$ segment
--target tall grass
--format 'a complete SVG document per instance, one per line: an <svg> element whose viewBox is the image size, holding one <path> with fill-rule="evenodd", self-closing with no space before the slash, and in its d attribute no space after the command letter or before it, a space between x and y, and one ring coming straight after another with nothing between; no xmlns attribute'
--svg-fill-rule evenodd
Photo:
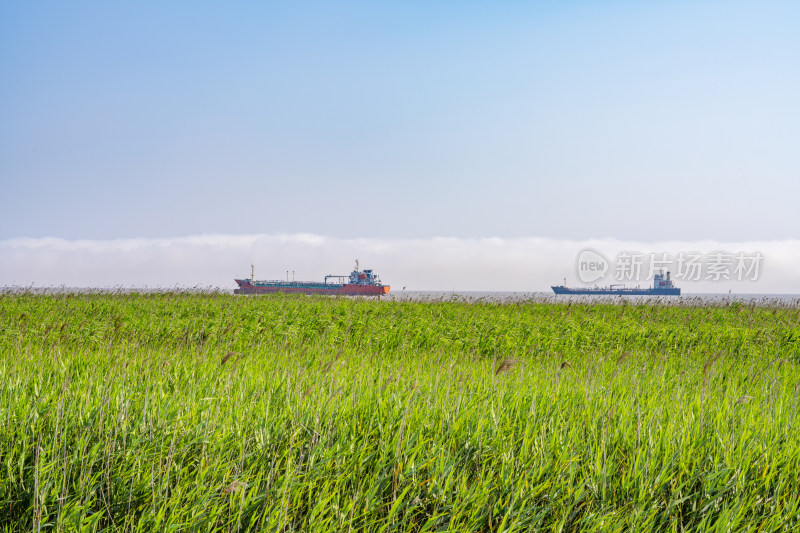
<svg viewBox="0 0 800 533"><path fill-rule="evenodd" d="M800 523L800 437L798 433L800 311L791 307L543 304L539 303L390 302L282 296L248 298L217 294L38 295L6 292L0 298L0 525L6 531L90 530L470 531L563 531L794 530Z"/></svg>

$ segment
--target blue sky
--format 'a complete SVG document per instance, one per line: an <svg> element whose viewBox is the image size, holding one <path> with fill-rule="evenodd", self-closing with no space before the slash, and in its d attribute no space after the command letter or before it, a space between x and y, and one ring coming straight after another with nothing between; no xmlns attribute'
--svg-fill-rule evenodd
<svg viewBox="0 0 800 533"><path fill-rule="evenodd" d="M54 237L68 240L153 239L209 234L237 235L310 233L336 239L533 238L576 241L606 239L647 243L671 241L757 242L797 239L800 220L796 203L800 190L800 5L795 2L292 2L128 2L31 2L0 4L0 183L3 193L0 240Z"/></svg>
<svg viewBox="0 0 800 533"><path fill-rule="evenodd" d="M312 232L343 237L536 236L559 238L702 239L768 239L796 237L800 221L793 202L800 192L800 103L800 5L790 2L542 2L281 3L139 2L121 5L98 2L14 2L0 7L0 173L6 198L0 220L0 238L26 237L101 238L182 236L208 232Z"/></svg>

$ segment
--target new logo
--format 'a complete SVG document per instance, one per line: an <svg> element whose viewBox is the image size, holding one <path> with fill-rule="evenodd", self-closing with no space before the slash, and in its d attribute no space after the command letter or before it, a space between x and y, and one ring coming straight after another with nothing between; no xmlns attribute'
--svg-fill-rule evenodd
<svg viewBox="0 0 800 533"><path fill-rule="evenodd" d="M609 261L603 254L596 250L589 248L585 248L578 254L576 264L577 276L580 281L584 283L592 283L605 277L609 270Z"/></svg>

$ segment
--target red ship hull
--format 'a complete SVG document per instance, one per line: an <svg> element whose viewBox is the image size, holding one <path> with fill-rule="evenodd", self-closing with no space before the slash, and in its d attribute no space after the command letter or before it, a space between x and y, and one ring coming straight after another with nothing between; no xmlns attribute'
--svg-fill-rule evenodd
<svg viewBox="0 0 800 533"><path fill-rule="evenodd" d="M323 294L332 295L361 296L378 296L389 293L390 286L361 285L347 284L340 287L334 288L290 287L269 287L255 286L246 281L238 280L239 288L234 290L235 294L251 295L277 293Z"/></svg>

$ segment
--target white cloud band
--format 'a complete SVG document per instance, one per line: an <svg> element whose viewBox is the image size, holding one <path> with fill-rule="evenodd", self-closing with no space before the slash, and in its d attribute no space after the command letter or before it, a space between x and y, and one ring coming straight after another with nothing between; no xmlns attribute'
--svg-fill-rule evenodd
<svg viewBox="0 0 800 533"><path fill-rule="evenodd" d="M54 238L25 238L0 241L0 286L131 287L203 287L236 288L232 278L249 276L251 262L256 265L256 277L260 279L285 278L287 270L298 279L320 280L327 274L346 274L351 269L353 259L360 258L362 268L374 268L393 289L423 290L548 291L550 285L563 282L576 283L575 262L579 252L585 248L593 248L612 258L621 251L633 251L677 254L683 251L710 253L717 250L763 253L763 264L758 281L684 281L677 283L687 292L715 292L800 294L800 241L762 241L731 243L708 241L642 243L608 239L602 240L573 241L542 238L436 238L420 239L336 238L310 234L277 234L231 235L210 234L176 238L96 240L69 240Z"/></svg>

